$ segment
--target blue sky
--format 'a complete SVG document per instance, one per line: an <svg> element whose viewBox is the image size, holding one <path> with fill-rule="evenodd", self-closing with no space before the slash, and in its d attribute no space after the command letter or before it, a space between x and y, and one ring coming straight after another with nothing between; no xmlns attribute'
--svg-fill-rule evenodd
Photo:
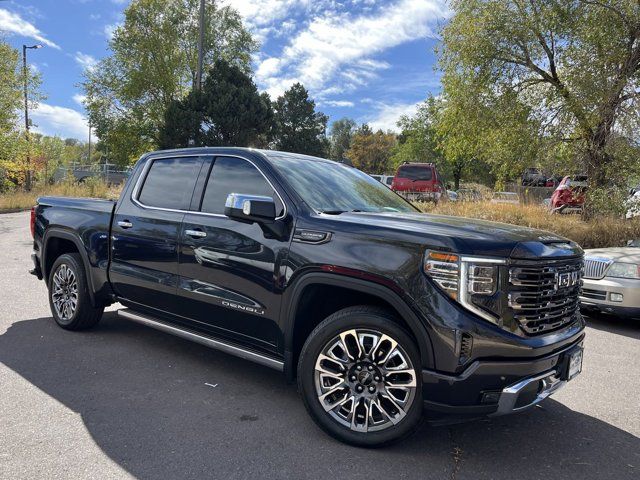
<svg viewBox="0 0 640 480"><path fill-rule="evenodd" d="M393 129L399 116L414 111L415 105L431 93L437 94L440 89L439 75L434 69L437 31L449 15L444 0L216 0L221 4L230 4L240 12L246 24L262 45L254 60L255 80L260 90L265 90L274 98L296 81L303 83L310 91L319 109L330 116L331 122L346 115L360 122L367 122L375 128ZM36 1L0 0L0 34L15 47L40 43L45 48L28 51L30 65L42 72L43 91L47 97L32 115L37 130L47 134L87 139L88 131L81 101L82 72L108 53L108 38L121 19L129 0L46 0Z"/></svg>

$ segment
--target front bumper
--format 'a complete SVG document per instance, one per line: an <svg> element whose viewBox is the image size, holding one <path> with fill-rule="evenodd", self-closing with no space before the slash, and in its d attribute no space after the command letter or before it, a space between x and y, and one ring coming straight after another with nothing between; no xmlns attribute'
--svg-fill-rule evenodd
<svg viewBox="0 0 640 480"><path fill-rule="evenodd" d="M578 340L560 350L544 356L530 359L480 360L474 362L458 376L447 375L425 369L422 373L423 381L423 397L425 408L432 412L463 417L471 417L502 415L527 409L542 401L567 383L561 375L569 356L578 349L583 349L584 334Z"/></svg>
<svg viewBox="0 0 640 480"><path fill-rule="evenodd" d="M627 317L640 317L640 280L634 279L612 278L606 277L600 280L584 279L580 302L582 309L612 314ZM622 294L621 301L613 301L612 299L617 297L619 300Z"/></svg>

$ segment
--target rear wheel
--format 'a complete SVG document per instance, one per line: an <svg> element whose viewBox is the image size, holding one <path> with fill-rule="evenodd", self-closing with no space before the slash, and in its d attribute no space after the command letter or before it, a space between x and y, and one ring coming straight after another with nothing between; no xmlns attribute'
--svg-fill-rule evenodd
<svg viewBox="0 0 640 480"><path fill-rule="evenodd" d="M344 309L329 316L311 333L301 353L298 370L298 384L307 409L316 423L332 436L350 444L372 447L385 445L399 440L409 435L418 427L422 414L421 379L418 370L420 364L418 352L413 340L394 320L388 312L375 307L362 306Z"/></svg>
<svg viewBox="0 0 640 480"><path fill-rule="evenodd" d="M89 292L89 288L82 259L79 253L70 253L59 256L52 266L48 281L50 307L54 319L60 327L70 330L81 330L93 327L101 318L103 311L103 307L97 308L92 306Z"/></svg>

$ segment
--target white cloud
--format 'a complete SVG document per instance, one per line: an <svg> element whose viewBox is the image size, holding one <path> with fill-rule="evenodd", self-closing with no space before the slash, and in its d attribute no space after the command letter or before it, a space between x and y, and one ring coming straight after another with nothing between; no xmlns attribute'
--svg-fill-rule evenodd
<svg viewBox="0 0 640 480"><path fill-rule="evenodd" d="M320 102L324 105L335 107L352 107L355 105L354 102L345 100L327 100Z"/></svg>
<svg viewBox="0 0 640 480"><path fill-rule="evenodd" d="M314 0L226 0L221 4L225 6L230 6L237 10L247 23L250 28L270 26L275 22L290 15L293 9L309 5Z"/></svg>
<svg viewBox="0 0 640 480"><path fill-rule="evenodd" d="M120 22L116 22L118 23L108 24L103 27L103 33L105 37L110 41L113 37L116 29L122 25Z"/></svg>
<svg viewBox="0 0 640 480"><path fill-rule="evenodd" d="M365 120L373 130L381 129L385 131L390 130L397 131L397 122L402 115L413 115L416 113L419 103L405 103L389 104L379 103L375 105L376 111L375 115Z"/></svg>
<svg viewBox="0 0 640 480"><path fill-rule="evenodd" d="M40 103L37 108L30 111L30 115L35 125L33 130L46 135L59 136L65 138L75 138L83 140L87 140L89 131L87 120L81 113L73 109L65 107L50 105L46 103Z"/></svg>
<svg viewBox="0 0 640 480"><path fill-rule="evenodd" d="M435 36L433 28L437 22L448 16L449 12L443 0L399 0L390 5L385 5L374 13L357 16L347 13L339 13L329 10L311 20L307 27L297 33L283 50L276 64L272 58L265 59L272 64L264 68L259 64L256 73L257 82L273 96L280 95L296 78L312 91L321 90L337 76L347 90L367 83L376 76L376 71L389 67L388 63L370 58L388 49L413 40Z"/></svg>
<svg viewBox="0 0 640 480"><path fill-rule="evenodd" d="M75 94L72 98L78 104L82 106L84 106L84 102L86 99L87 98L86 95L79 94Z"/></svg>
<svg viewBox="0 0 640 480"><path fill-rule="evenodd" d="M96 58L88 54L83 53L78 50L74 56L75 61L85 70L92 71L95 67L98 62Z"/></svg>
<svg viewBox="0 0 640 480"><path fill-rule="evenodd" d="M43 33L31 23L25 20L18 14L0 8L0 31L3 31L34 39L43 44L56 49L60 49L60 47L55 43L46 38Z"/></svg>

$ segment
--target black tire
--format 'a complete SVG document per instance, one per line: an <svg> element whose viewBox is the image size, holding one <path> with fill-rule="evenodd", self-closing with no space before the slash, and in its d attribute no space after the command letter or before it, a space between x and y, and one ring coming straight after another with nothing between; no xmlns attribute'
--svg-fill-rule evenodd
<svg viewBox="0 0 640 480"><path fill-rule="evenodd" d="M49 298L49 303L53 318L60 327L71 331L83 330L91 328L98 323L103 313L104 307L92 307L91 300L84 265L81 255L77 253L69 253L62 255L56 259L50 271L48 280ZM64 314L68 312L60 312L54 304L54 276L60 271L65 269L71 270L77 284L77 296L75 308L70 316Z"/></svg>
<svg viewBox="0 0 640 480"><path fill-rule="evenodd" d="M300 355L297 374L298 387L307 410L317 425L330 435L343 442L360 447L381 447L401 440L414 433L421 423L423 407L422 394L422 383L419 352L413 339L403 328L396 323L392 314L381 308L369 306L357 306L343 309L329 316L314 329L307 339ZM390 425L381 430L362 432L355 431L342 423L323 408L317 392L316 373L316 359L340 333L354 329L378 332L394 339L409 358L415 375L415 390L403 418L394 425ZM352 389L344 394L348 397L356 391ZM373 357L375 348L370 350Z"/></svg>

